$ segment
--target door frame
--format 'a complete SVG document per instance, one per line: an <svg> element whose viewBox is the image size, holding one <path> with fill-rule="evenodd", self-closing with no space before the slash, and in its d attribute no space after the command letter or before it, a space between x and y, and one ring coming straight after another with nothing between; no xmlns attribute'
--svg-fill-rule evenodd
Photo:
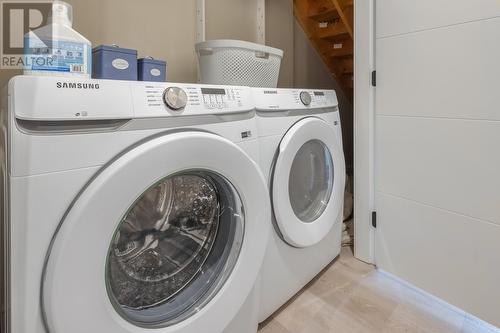
<svg viewBox="0 0 500 333"><path fill-rule="evenodd" d="M372 224L372 214L375 210L375 202L374 198L375 190L374 182L375 156L375 150L374 146L375 140L374 132L375 128L375 88L372 84L372 72L375 68L375 0L355 1L355 19L354 90L354 257L369 263L375 263L374 242L375 230Z"/></svg>

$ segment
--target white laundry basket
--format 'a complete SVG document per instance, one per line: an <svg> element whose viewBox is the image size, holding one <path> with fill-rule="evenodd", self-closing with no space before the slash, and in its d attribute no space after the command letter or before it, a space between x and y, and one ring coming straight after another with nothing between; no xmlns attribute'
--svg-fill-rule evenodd
<svg viewBox="0 0 500 333"><path fill-rule="evenodd" d="M213 40L195 44L198 57L201 83L209 84L238 85L257 87L269 87L276 88L277 86L282 56L284 55L282 50L258 44L236 40Z"/></svg>

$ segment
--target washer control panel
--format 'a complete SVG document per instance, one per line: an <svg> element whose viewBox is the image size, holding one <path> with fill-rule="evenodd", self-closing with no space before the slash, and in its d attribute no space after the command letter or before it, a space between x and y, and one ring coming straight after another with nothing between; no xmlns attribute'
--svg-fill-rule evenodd
<svg viewBox="0 0 500 333"><path fill-rule="evenodd" d="M149 83L137 83L137 87L133 88L133 97L136 116L167 116L165 115L177 116L238 113L253 110L255 106L252 99L250 88L235 86L218 86L190 84L158 83Z"/></svg>
<svg viewBox="0 0 500 333"><path fill-rule="evenodd" d="M286 89L251 88L256 105L257 110L262 111L275 111L291 110L337 108L338 106L337 96L334 90L308 90Z"/></svg>
<svg viewBox="0 0 500 333"><path fill-rule="evenodd" d="M76 80L69 78L32 76L17 76L10 83L9 89L17 91L15 95L9 96L15 105L15 116L20 119L27 120L48 120L53 121L76 120L125 119L226 114L254 112L255 105L250 88L238 86L225 86L160 82L146 82L111 80ZM44 101L34 108L33 101ZM56 96L59 98L47 98L47 96Z"/></svg>
<svg viewBox="0 0 500 333"><path fill-rule="evenodd" d="M203 103L207 109L223 109L228 107L232 105L242 105L241 94L240 89L232 88L219 88L201 87L201 92Z"/></svg>

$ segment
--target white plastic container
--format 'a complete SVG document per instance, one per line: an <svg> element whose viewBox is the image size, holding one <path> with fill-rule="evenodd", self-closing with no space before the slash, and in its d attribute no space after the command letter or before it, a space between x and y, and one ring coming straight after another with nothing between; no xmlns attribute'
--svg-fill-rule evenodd
<svg viewBox="0 0 500 333"><path fill-rule="evenodd" d="M258 44L236 40L213 40L196 44L196 50L198 57L201 83L209 84L230 85L239 85L255 87L267 87L276 88L278 81L281 62L283 55L282 50Z"/></svg>
<svg viewBox="0 0 500 333"><path fill-rule="evenodd" d="M91 78L91 55L92 47L90 41L76 31L72 29L72 23L73 15L71 5L61 1L55 1L52 5L52 11L48 19L47 25L25 35L25 59L24 74L31 75L57 76Z"/></svg>

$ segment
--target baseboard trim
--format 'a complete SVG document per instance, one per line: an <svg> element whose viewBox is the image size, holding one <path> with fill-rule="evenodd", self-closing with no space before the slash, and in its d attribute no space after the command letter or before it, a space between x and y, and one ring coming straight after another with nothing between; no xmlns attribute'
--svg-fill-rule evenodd
<svg viewBox="0 0 500 333"><path fill-rule="evenodd" d="M487 332L496 333L500 333L500 329L489 323L449 303L445 301L440 298L429 293L402 279L392 274L381 269L376 270L383 275L399 284L404 286L410 289L448 309L462 316L476 326Z"/></svg>

